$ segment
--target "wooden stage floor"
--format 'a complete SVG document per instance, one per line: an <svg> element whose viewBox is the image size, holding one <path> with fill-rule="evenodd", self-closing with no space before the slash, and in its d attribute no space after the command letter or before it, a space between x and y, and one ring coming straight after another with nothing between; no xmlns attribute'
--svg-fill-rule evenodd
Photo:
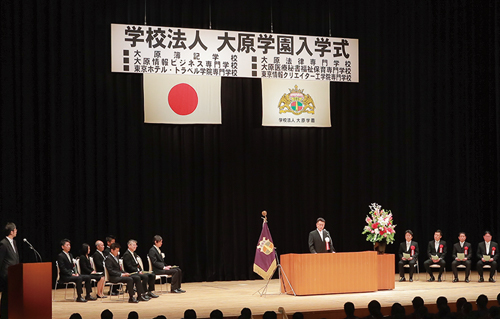
<svg viewBox="0 0 500 319"><path fill-rule="evenodd" d="M420 273L420 281L396 283L395 290L367 293L303 296L298 297L287 295L279 294L279 283L277 279L271 281L268 288L268 294L262 297L256 292L266 284L264 280L186 283L181 286L188 293L180 294L165 294L155 299L137 304L130 304L126 302L117 301L115 296L111 302L108 298L103 301L96 301L84 303L78 303L71 301L58 301L64 299L64 289L58 289L56 293L56 299L53 303L53 318L68 319L72 313L79 312L83 318L100 318L100 313L105 309L110 309L113 313L115 318L127 318L127 314L134 310L138 312L140 318L152 318L161 314L170 319L182 318L185 310L190 308L195 309L199 318L208 318L211 311L215 309L220 309L225 317L238 316L242 308L247 307L251 309L254 315L262 315L265 311L272 310L277 311L279 307L284 307L289 316L297 311L305 312L324 311L343 309L343 304L348 301L354 302L356 309L366 308L370 301L376 299L384 306L391 306L395 301L405 305L411 305L412 299L416 296L420 296L424 299L426 304L434 303L439 296L446 296L450 302L454 302L460 297L465 297L475 305L475 301L478 295L486 294L490 300L496 300L496 296L500 291L500 283L477 283L477 273L472 275L473 282L467 283L461 282L452 284L452 273L447 273L447 282L426 282L425 274ZM70 288L67 296L73 296ZM317 316L306 316L307 319ZM459 278L463 278L462 272Z"/></svg>

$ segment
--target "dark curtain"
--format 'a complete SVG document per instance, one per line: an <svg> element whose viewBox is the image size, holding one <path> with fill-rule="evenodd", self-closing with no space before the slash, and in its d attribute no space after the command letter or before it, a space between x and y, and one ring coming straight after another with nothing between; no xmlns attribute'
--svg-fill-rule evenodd
<svg viewBox="0 0 500 319"><path fill-rule="evenodd" d="M140 255L145 256L154 234L162 234L168 262L182 266L187 281L253 279L252 263L261 227L261 210L269 211L269 226L279 254L308 252L307 237L319 216L325 217L337 251L357 251L373 249L361 234L370 202L377 202L394 212L398 242L404 240L404 230L410 228L424 248L436 229L443 229L444 239L453 244L460 231L465 231L475 248L485 230L493 231L494 239L500 240L499 202L500 100L500 4L497 0L468 1L295 1L137 0L1 0L0 5L1 47L0 224L12 221L18 225L18 242L24 262L34 261L34 254L20 241L25 237L33 243L46 261L53 261L60 250L59 239L71 238L75 256L83 242L91 243L113 233L124 247L129 238L138 240ZM110 73L110 23L144 24L145 9L148 25L201 28L262 32L282 33L327 36L331 25L332 36L359 39L360 83L330 83L332 128L277 128L261 126L261 87L258 79L223 78L222 83L222 125L159 125L143 124L142 75ZM397 245L390 245L387 251L395 253Z"/></svg>

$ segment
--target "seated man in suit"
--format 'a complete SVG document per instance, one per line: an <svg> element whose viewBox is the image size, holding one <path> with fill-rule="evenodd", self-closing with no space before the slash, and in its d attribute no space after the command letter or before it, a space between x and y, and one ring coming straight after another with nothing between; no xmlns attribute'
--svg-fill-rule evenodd
<svg viewBox="0 0 500 319"><path fill-rule="evenodd" d="M434 240L429 242L427 250L427 254L429 259L424 262L425 268L430 277L428 280L430 282L435 281L435 277L433 275L432 270L430 266L433 264L440 264L438 279L438 283L442 281L441 277L443 272L446 265L445 258L447 251L447 247L446 243L442 238L442 230L436 230L434 234Z"/></svg>
<svg viewBox="0 0 500 319"><path fill-rule="evenodd" d="M471 244L465 241L466 239L466 235L464 232L460 232L458 238L459 242L454 244L453 248L453 252L452 256L453 260L451 265L454 276L453 282L458 282L458 268L457 270L458 265L465 265L466 267L465 278L465 282L470 282L469 277L471 269L471 263L472 265L471 259L472 253ZM459 258L457 254L463 254L463 259Z"/></svg>
<svg viewBox="0 0 500 319"><path fill-rule="evenodd" d="M182 275L182 270L178 267L174 267L165 264L164 259L164 255L160 249L162 246L163 240L161 236L155 235L153 239L154 244L150 249L148 255L150 259L152 265L153 271L156 275L167 274L172 276L171 287L171 293L184 293L185 291L181 289Z"/></svg>
<svg viewBox="0 0 500 319"><path fill-rule="evenodd" d="M62 252L58 256L57 260L60 271L60 282L75 282L78 296L76 300L78 302L94 301L97 298L91 296L92 287L91 286L91 277L88 275L79 275L77 271L76 266L73 261L73 257L70 252L71 248L71 244L69 239L62 239L61 244ZM83 290L82 286L82 282L85 282L86 296L84 300L82 297Z"/></svg>
<svg viewBox="0 0 500 319"><path fill-rule="evenodd" d="M107 245L105 249L103 251L104 256L108 256L110 252L110 247L116 240L115 236L111 235L109 235L106 237L106 241Z"/></svg>
<svg viewBox="0 0 500 319"><path fill-rule="evenodd" d="M117 242L111 244L109 256L105 260L105 265L109 275L109 281L113 283L117 283L119 282L127 284L127 289L129 296L129 303L138 303L138 301L146 301L150 300L143 297L143 288L140 277L135 276L133 277L128 273L121 270L118 258L119 252L121 246ZM138 297L137 300L134 296L134 284L138 293Z"/></svg>
<svg viewBox="0 0 500 319"><path fill-rule="evenodd" d="M490 272L490 276L489 281L491 282L495 282L494 277L495 272L497 268L498 252L498 244L491 241L492 237L491 233L489 231L485 231L483 238L484 242L479 243L477 252L477 256L479 260L477 263L477 270L480 277L479 282L484 282L483 273L483 266L487 265L491 266Z"/></svg>
<svg viewBox="0 0 500 319"><path fill-rule="evenodd" d="M104 244L102 241L98 240L95 242L96 250L92 256L93 259L96 272L100 273L104 273L104 261L106 257L105 256L103 252L104 250Z"/></svg>
<svg viewBox="0 0 500 319"><path fill-rule="evenodd" d="M413 274L416 262L418 261L418 256L419 252L418 243L412 240L413 236L413 232L410 230L405 230L405 241L400 244L398 255L399 255L399 262L398 262L400 278L399 280L400 282L405 281L404 272L404 265L409 263L409 281L412 282Z"/></svg>
<svg viewBox="0 0 500 319"><path fill-rule="evenodd" d="M153 292L155 289L155 280L156 276L152 273L144 273L142 268L137 260L138 256L135 252L137 248L137 241L132 239L128 241L128 249L123 255L123 262L125 271L131 273L131 277L139 277L142 282L144 295L142 296L145 298L157 298L158 296Z"/></svg>
<svg viewBox="0 0 500 319"><path fill-rule="evenodd" d="M335 248L334 250L332 239L329 232L324 228L326 223L324 219L320 217L317 220L316 225L317 229L310 232L308 241L310 253L325 253L330 252L335 253Z"/></svg>

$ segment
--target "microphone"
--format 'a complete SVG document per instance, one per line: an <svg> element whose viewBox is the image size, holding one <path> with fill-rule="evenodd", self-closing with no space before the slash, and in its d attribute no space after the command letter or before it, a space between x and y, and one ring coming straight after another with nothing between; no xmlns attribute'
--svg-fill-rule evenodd
<svg viewBox="0 0 500 319"><path fill-rule="evenodd" d="M25 238L23 238L23 241L29 245L31 250L33 250L35 254L35 262L38 262L38 257L40 260L40 262L42 262L42 258L41 256L29 241Z"/></svg>

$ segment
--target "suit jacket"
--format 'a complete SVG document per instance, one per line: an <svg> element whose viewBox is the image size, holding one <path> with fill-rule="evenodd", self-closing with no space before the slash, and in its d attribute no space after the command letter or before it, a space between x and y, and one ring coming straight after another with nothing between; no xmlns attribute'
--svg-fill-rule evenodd
<svg viewBox="0 0 500 319"><path fill-rule="evenodd" d="M69 253L70 259L71 257L71 263L70 261L64 252L61 252L58 256L57 260L59 267L60 271L60 275L62 278L66 278L70 277L74 274L77 274L75 270L75 266L72 261L73 257L71 253Z"/></svg>
<svg viewBox="0 0 500 319"><path fill-rule="evenodd" d="M494 261L497 261L499 252L498 249L498 244L495 242L491 241L490 244L489 254L486 254L486 246L484 241L480 243L479 242L477 256L480 260L483 258L483 255L487 255L491 256ZM493 256L492 254L492 248L495 247L495 252Z"/></svg>
<svg viewBox="0 0 500 319"><path fill-rule="evenodd" d="M14 241L14 245L16 245L16 252L13 248L8 239L5 236L0 242L0 291L2 291L2 283L6 283L7 278L8 274L8 267L19 263L19 257L17 247L15 240Z"/></svg>
<svg viewBox="0 0 500 319"><path fill-rule="evenodd" d="M103 272L104 274L104 261L106 257L107 256L102 254L98 251L96 251L92 256L94 261L94 265L96 270L96 272Z"/></svg>
<svg viewBox="0 0 500 319"><path fill-rule="evenodd" d="M399 253L399 259L400 261L403 257L403 253L406 253L411 255L411 246L415 246L413 258L414 260L418 260L419 249L418 244L417 242L412 240L410 246L410 247L407 251L406 246L406 241L402 242L400 245L398 255Z"/></svg>
<svg viewBox="0 0 500 319"><path fill-rule="evenodd" d="M110 248L108 247L106 247L103 251L104 256L106 257L110 255Z"/></svg>
<svg viewBox="0 0 500 319"><path fill-rule="evenodd" d="M122 258L123 260L123 266L125 271L129 273L138 272L143 270L140 266L140 264L133 258L137 258L138 256L134 251L133 253L133 257L131 251L127 249Z"/></svg>
<svg viewBox="0 0 500 319"><path fill-rule="evenodd" d="M121 270L120 267L119 263L115 260L115 258L111 253L105 260L105 265L108 271L108 272L110 279L113 278L120 278L124 271Z"/></svg>
<svg viewBox="0 0 500 319"><path fill-rule="evenodd" d="M79 259L80 267L81 274L86 275L88 275L92 273L93 271L92 264L91 266L90 259L85 255L81 255Z"/></svg>
<svg viewBox="0 0 500 319"><path fill-rule="evenodd" d="M317 229L312 231L309 234L309 239L308 241L309 245L309 249L311 253L318 253L335 252L335 250L333 246L332 239L329 233L326 229L323 229L323 239L321 239L321 237ZM330 250L326 250L326 242L323 240L327 237L331 238L330 239Z"/></svg>
<svg viewBox="0 0 500 319"><path fill-rule="evenodd" d="M444 259L446 255L447 251L447 246L445 241L441 240L440 239L439 246L443 245L441 253L441 247L438 247L438 248L437 252L435 246L435 241L433 240L429 242L427 250L427 254L429 259L432 257L430 256L436 256L436 254L439 258Z"/></svg>
<svg viewBox="0 0 500 319"><path fill-rule="evenodd" d="M156 272L156 271L163 270L166 265L163 257L158 251L155 246L152 246L149 251L148 255L151 261L152 266L152 270Z"/></svg>
<svg viewBox="0 0 500 319"><path fill-rule="evenodd" d="M452 259L455 260L457 257L457 253L464 253L465 251L465 249L461 247L460 243L458 242L459 243L455 243L453 247ZM470 260L472 256L472 253L471 244L467 242L464 242L464 247L468 247L468 250L467 255L465 255L466 260Z"/></svg>

